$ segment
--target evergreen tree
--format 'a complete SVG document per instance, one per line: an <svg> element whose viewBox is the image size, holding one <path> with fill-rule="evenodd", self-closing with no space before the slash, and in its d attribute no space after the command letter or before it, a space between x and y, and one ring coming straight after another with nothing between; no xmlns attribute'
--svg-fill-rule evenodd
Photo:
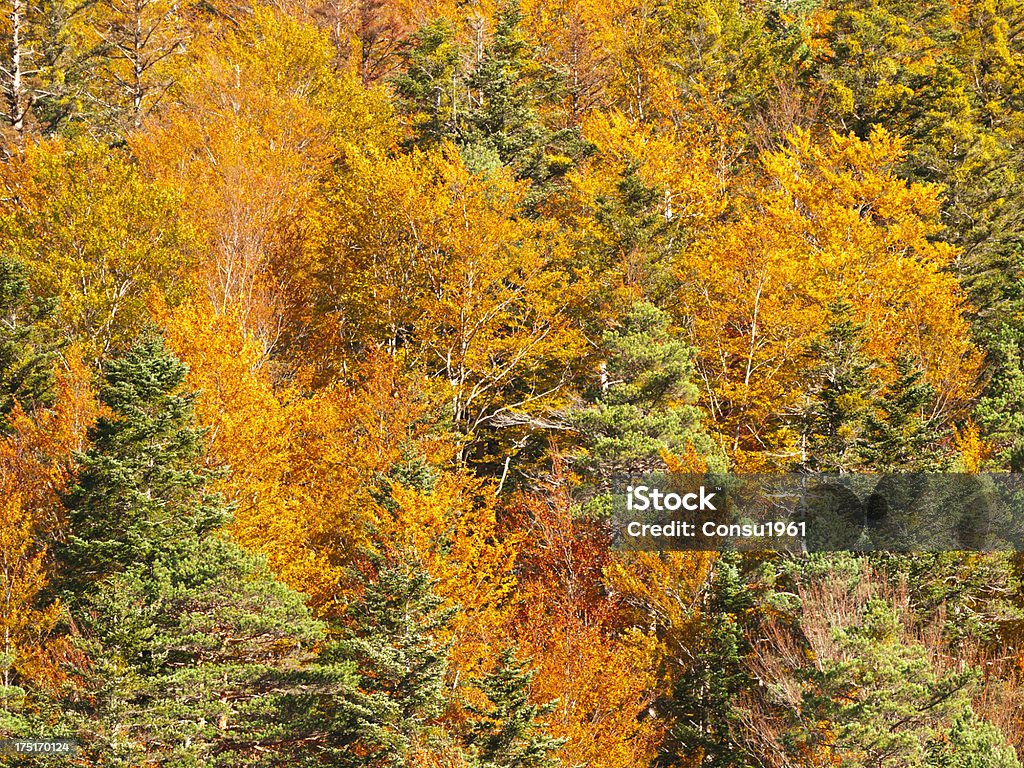
<svg viewBox="0 0 1024 768"><path fill-rule="evenodd" d="M217 527L228 519L228 508L205 486L211 476L200 464L201 432L192 425L192 394L181 391L186 369L157 340L144 342L108 365L99 397L110 410L91 432L92 446L80 459L83 468L67 501L71 531L60 550L58 583L71 617L71 633L78 650L69 679L79 684L69 689L62 705L67 722L75 723L86 755L94 765L279 765L281 750L294 754L296 765L331 743L324 731L328 726L335 741L351 741L371 729L358 691L354 665L343 660L317 659L313 648L324 639L324 626L311 618L300 595L273 579L260 559L246 553ZM297 710L323 713L316 724L293 716Z"/></svg>
<svg viewBox="0 0 1024 768"><path fill-rule="evenodd" d="M819 754L823 760L836 760L852 767L905 768L925 765L926 747L943 732L950 715L966 705L969 684L973 679L972 671L938 674L932 667L923 646L904 642L896 609L877 597L867 603L860 625L835 630L837 653L804 671L802 678L804 693L791 738L792 747L798 754Z"/></svg>
<svg viewBox="0 0 1024 768"><path fill-rule="evenodd" d="M161 340L146 341L108 363L98 398L110 411L101 417L90 434L91 450L77 457L82 467L66 500L70 529L67 541L61 552L70 587L82 592L91 583L140 564L156 566L157 561L172 556L176 547L187 547L229 520L229 511L218 496L205 487L215 476L201 464L202 432L193 425L194 394L181 390L188 368L165 349Z"/></svg>
<svg viewBox="0 0 1024 768"><path fill-rule="evenodd" d="M547 194L552 183L571 169L575 160L586 152L576 129L552 131L543 122L536 109L537 104L554 97L558 89L557 79L536 61L528 57L529 46L520 28L522 17L518 0L509 0L498 12L493 36L476 67L467 78L471 100L462 152L470 167L483 171L499 162L511 168L517 178L531 180L533 188L527 202L534 203Z"/></svg>
<svg viewBox="0 0 1024 768"><path fill-rule="evenodd" d="M406 766L408 747L424 737L444 708L444 679L447 669L448 645L440 641L440 634L453 612L441 608L441 600L433 593L430 576L417 564L408 560L391 564L378 557L373 557L376 574L361 579L362 595L348 610L349 624L341 628L330 657L352 661L360 675L360 688L379 713L374 741L365 740L359 750L364 756L359 765L374 766Z"/></svg>
<svg viewBox="0 0 1024 768"><path fill-rule="evenodd" d="M1013 747L1008 744L1004 735L995 727L979 719L968 705L954 720L947 733L932 741L927 747L926 768L1019 768L1020 764Z"/></svg>
<svg viewBox="0 0 1024 768"><path fill-rule="evenodd" d="M600 371L600 378L586 395L588 403L571 414L570 423L581 436L585 451L576 462L603 485L617 476L641 474L664 469L663 453L682 455L691 446L704 455L713 454L712 442L700 426L698 409L692 404L696 397L696 389L691 380L693 372L693 350L683 341L670 335L668 314L648 303L637 303L624 318L619 328L606 332L603 339L607 360Z"/></svg>
<svg viewBox="0 0 1024 768"><path fill-rule="evenodd" d="M747 622L755 614L753 592L745 582L741 569L743 561L737 553L723 553L716 565L704 608L705 623L697 645L686 662L685 672L675 681L671 697L659 704L670 724L654 765L660 768L687 764L696 756L702 756L701 764L710 768L722 768L747 765L746 755L737 734L742 731L737 720L739 695L757 685L743 662L750 650L749 638L755 636Z"/></svg>
<svg viewBox="0 0 1024 768"><path fill-rule="evenodd" d="M544 733L538 719L554 709L553 701L543 705L531 704L529 696L530 681L533 675L526 662L517 659L512 649L504 649L499 657L496 668L478 684L488 702L486 706L468 705L470 716L468 742L473 754L474 765L480 768L553 768L558 764L552 754L563 742Z"/></svg>
<svg viewBox="0 0 1024 768"><path fill-rule="evenodd" d="M50 400L52 382L50 365L56 346L41 323L51 312L53 303L34 298L29 291L26 270L19 263L0 256L0 433L6 428L6 419L17 401L26 410L37 404L44 404Z"/></svg>
<svg viewBox="0 0 1024 768"><path fill-rule="evenodd" d="M409 116L413 136L410 143L416 146L429 147L445 140L458 141L466 110L465 89L461 72L460 51L454 40L455 31L450 22L443 18L430 21L418 30L409 49L403 53L404 67L402 72L392 80L398 99L398 109Z"/></svg>
<svg viewBox="0 0 1024 768"><path fill-rule="evenodd" d="M998 460L1013 472L1024 472L1024 332L1010 324L1006 324L988 339L987 349L989 356L996 360L996 374L989 383L985 394L979 401L976 411L977 420L999 451Z"/></svg>
<svg viewBox="0 0 1024 768"><path fill-rule="evenodd" d="M811 345L809 354L816 362L810 373L810 403L804 415L805 453L804 467L812 471L847 473L861 466L860 448L864 438L865 418L877 394L877 386L873 383L871 374L878 365L864 354L863 326L854 322L850 316L851 308L847 302L838 302L831 307L833 319L820 338Z"/></svg>
<svg viewBox="0 0 1024 768"><path fill-rule="evenodd" d="M935 391L931 384L924 380L922 372L908 359L904 358L898 362L896 379L866 416L860 454L863 461L876 471L893 472L935 471L950 468L952 458L945 442L950 429L931 418L930 407L934 402Z"/></svg>

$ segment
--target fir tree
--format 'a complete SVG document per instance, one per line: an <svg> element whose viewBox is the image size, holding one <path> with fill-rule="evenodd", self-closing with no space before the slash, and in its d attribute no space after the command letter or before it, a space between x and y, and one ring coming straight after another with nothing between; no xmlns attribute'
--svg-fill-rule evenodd
<svg viewBox="0 0 1024 768"><path fill-rule="evenodd" d="M227 522L230 510L206 486L215 476L201 464L202 432L193 425L194 394L181 390L188 368L167 351L160 340L145 341L107 365L99 397L110 413L101 417L89 435L92 449L78 457L81 469L66 501L71 529L61 553L67 572L79 591L94 582L138 564L152 564Z"/></svg>
<svg viewBox="0 0 1024 768"><path fill-rule="evenodd" d="M442 608L440 599L432 592L430 576L416 563L408 560L391 564L378 557L373 557L375 574L362 578L362 595L347 611L351 622L339 630L339 638L333 645L330 657L352 661L360 674L360 689L378 713L374 740L363 740L360 752L366 756L359 764L370 766L407 766L406 751L411 744L422 738L441 713L444 705L444 679L447 669L448 646L440 640L440 634L453 612Z"/></svg>
<svg viewBox="0 0 1024 768"><path fill-rule="evenodd" d="M460 51L454 40L455 31L447 19L437 19L429 22L419 29L413 39L413 46L403 54L404 71L393 79L399 109L410 117L410 127L413 133L411 144L423 147L429 147L445 140L457 141L461 133L460 127L466 112L465 90L461 74Z"/></svg>
<svg viewBox="0 0 1024 768"><path fill-rule="evenodd" d="M742 560L736 553L724 553L717 564L713 579L709 586L704 611L706 624L684 672L675 682L671 696L659 705L671 724L654 765L667 767L686 764L696 756L702 756L702 765L717 768L748 765L741 743L733 736L737 725L739 696L756 684L743 662L750 649L748 638L753 635L746 619L754 613L754 599L741 571Z"/></svg>
<svg viewBox="0 0 1024 768"><path fill-rule="evenodd" d="M583 155L584 147L575 130L552 131L545 126L536 110L536 105L554 95L557 90L557 80L537 62L528 57L528 43L520 27L522 16L518 0L509 0L498 12L492 39L483 52L478 64L466 79L470 94L470 107L462 140L463 157L473 170L485 171L499 163L510 167L518 179L530 179L534 188L527 203L535 202L545 195L554 180L564 175L573 165L573 158Z"/></svg>
<svg viewBox="0 0 1024 768"><path fill-rule="evenodd" d="M33 298L29 290L25 268L9 259L0 256L0 432L6 428L6 418L17 403L28 410L34 405L46 403L50 400L52 381L50 365L56 346L41 323L52 311L52 303Z"/></svg>
<svg viewBox="0 0 1024 768"><path fill-rule="evenodd" d="M211 476L200 464L201 432L192 425L192 394L181 391L186 369L156 340L142 343L108 366L99 396L109 410L91 433L92 447L80 458L82 470L67 500L71 530L60 552L59 585L72 619L71 634L80 653L70 671L81 687L68 690L63 717L76 724L87 756L96 765L124 766L151 763L174 765L278 765L281 750L291 749L298 763L328 740L314 737L330 725L332 733L347 732L349 741L364 730L354 665L340 660L317 660L313 648L324 639L324 626L311 618L300 595L272 578L260 559L246 553L218 528L230 515L220 498L205 487ZM291 717L298 708L336 714L315 724Z"/></svg>
<svg viewBox="0 0 1024 768"><path fill-rule="evenodd" d="M704 455L714 452L710 440L700 426L699 412L693 404L697 393L691 381L693 370L693 350L683 341L670 335L668 314L648 303L637 303L623 320L620 327L606 333L603 339L607 357L599 379L587 394L588 404L571 415L570 422L581 436L585 451L576 462L603 484L617 476L642 474L664 468L663 454L683 454L691 446Z"/></svg>
<svg viewBox="0 0 1024 768"><path fill-rule="evenodd" d="M861 466L860 448L864 438L865 419L877 394L877 387L872 380L872 374L878 365L864 353L863 326L854 322L850 316L851 306L846 302L838 302L831 307L833 320L819 339L812 343L809 353L817 362L810 374L810 403L804 415L805 455L804 466L812 471L825 472L850 472Z"/></svg>
<svg viewBox="0 0 1024 768"><path fill-rule="evenodd" d="M931 384L924 380L923 374L909 359L903 358L897 364L897 377L877 404L866 416L860 454L863 461L876 471L917 472L948 469L951 464L950 453L944 442L949 435L949 428L933 419L929 410L935 399L935 391Z"/></svg>
<svg viewBox="0 0 1024 768"><path fill-rule="evenodd" d="M554 710L554 701L543 705L531 704L529 694L530 681L533 675L526 662L517 659L512 649L504 649L498 659L497 666L478 685L488 702L486 706L468 705L468 709L471 716L467 741L473 755L473 764L479 768L554 768L558 763L552 754L563 742L544 733L538 719Z"/></svg>

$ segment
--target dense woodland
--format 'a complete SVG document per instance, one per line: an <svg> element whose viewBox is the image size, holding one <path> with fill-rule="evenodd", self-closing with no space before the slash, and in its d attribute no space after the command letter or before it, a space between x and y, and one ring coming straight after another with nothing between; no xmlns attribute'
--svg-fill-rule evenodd
<svg viewBox="0 0 1024 768"><path fill-rule="evenodd" d="M61 764L88 766L303 766L445 768L1019 768L1024 742L1024 561L1008 553L767 555L611 553L604 501L615 478L646 471L825 472L1024 472L1024 1L998 0L5 0L0 228L0 736L70 736L82 749ZM57 759L1 757L10 764L50 764Z"/></svg>

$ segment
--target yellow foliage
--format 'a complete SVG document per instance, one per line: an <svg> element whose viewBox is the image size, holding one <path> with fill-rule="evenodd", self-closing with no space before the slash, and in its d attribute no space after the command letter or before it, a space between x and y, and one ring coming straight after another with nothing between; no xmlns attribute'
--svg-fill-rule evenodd
<svg viewBox="0 0 1024 768"><path fill-rule="evenodd" d="M232 311L268 350L282 336L282 302L289 292L274 264L292 259L295 246L290 236L296 221L317 214L321 182L335 163L361 146L392 143L393 127L381 95L364 91L350 74L338 73L332 63L334 53L326 35L314 27L262 6L237 28L193 48L173 101L130 142L146 172L183 190L188 215L205 234L208 259L197 277L220 312Z"/></svg>
<svg viewBox="0 0 1024 768"><path fill-rule="evenodd" d="M464 674L479 675L504 638L508 607L515 585L513 570L515 555L514 543L499 537L496 523L493 491L490 486L464 472L440 473L431 491L423 493L396 484L390 491L396 508L392 514L383 509L376 525L381 547L413 555L436 581L435 591L448 605L458 609L449 627L452 642L451 663Z"/></svg>
<svg viewBox="0 0 1024 768"><path fill-rule="evenodd" d="M897 177L895 167L902 153L902 141L880 129L867 140L834 135L819 143L806 133L794 133L787 148L764 157L767 185L755 191L738 217L716 227L682 255L679 267L685 313L692 316L692 337L699 351L697 366L705 385L704 402L737 465L746 471L785 465L798 454L781 422L796 408L803 389L802 375L812 366L807 356L811 341L824 330L830 319L829 305L841 299L851 303L854 321L865 325L866 353L889 366L905 355L917 363L936 390L943 413L951 414L976 392L980 357L971 342L963 293L947 267L954 254L950 246L932 240L939 227L940 189L935 185L907 183Z"/></svg>
<svg viewBox="0 0 1024 768"><path fill-rule="evenodd" d="M338 586L343 567L366 542L367 529L376 506L369 494L372 480L391 467L400 454L401 443L414 436L411 425L417 413L417 404L394 378L395 371L384 361L375 369L371 367L362 386L351 390L335 385L307 397L291 389L275 391L268 374L263 346L232 314L218 314L208 302L190 302L170 311L156 303L157 311L166 327L171 347L190 367L189 385L201 391L197 404L198 419L209 431L212 464L227 471L218 488L234 506L233 532L244 546L266 555L273 571L289 585L308 594L315 609L325 613L340 609Z"/></svg>

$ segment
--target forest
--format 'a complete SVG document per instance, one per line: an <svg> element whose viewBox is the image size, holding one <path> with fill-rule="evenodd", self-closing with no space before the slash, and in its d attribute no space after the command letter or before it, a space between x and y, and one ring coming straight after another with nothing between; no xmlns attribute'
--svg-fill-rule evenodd
<svg viewBox="0 0 1024 768"><path fill-rule="evenodd" d="M613 551L605 500L617 478L654 471L760 473L1024 472L1024 0L4 0L0 83L0 738L71 739L78 747L68 756L0 755L0 765L415 768L1020 768L1024 745L1024 558L1012 552L766 553Z"/></svg>

